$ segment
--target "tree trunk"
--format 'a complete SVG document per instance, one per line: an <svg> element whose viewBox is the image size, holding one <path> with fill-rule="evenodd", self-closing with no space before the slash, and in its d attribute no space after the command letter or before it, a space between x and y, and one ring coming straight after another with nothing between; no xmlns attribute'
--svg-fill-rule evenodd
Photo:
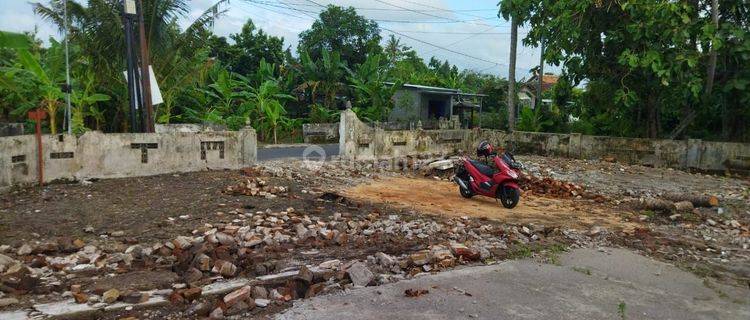
<svg viewBox="0 0 750 320"><path fill-rule="evenodd" d="M273 134L274 144L278 144L277 139L277 128L275 125L273 128Z"/></svg>
<svg viewBox="0 0 750 320"><path fill-rule="evenodd" d="M675 204L671 201L653 198L646 198L631 202L631 206L636 209L643 210L664 211L668 212L676 209Z"/></svg>
<svg viewBox="0 0 750 320"><path fill-rule="evenodd" d="M516 115L515 94L515 76L516 62L517 40L518 27L516 17L511 17L511 33L510 56L509 62L508 91L508 128L511 132L515 130Z"/></svg>
<svg viewBox="0 0 750 320"><path fill-rule="evenodd" d="M671 201L678 202L686 201L692 203L696 207L714 207L719 205L719 200L716 196L710 195L704 195L682 194L664 194L663 198Z"/></svg>
<svg viewBox="0 0 750 320"><path fill-rule="evenodd" d="M47 111L49 119L50 132L52 135L57 134L57 127L56 118L57 108L56 101L51 101L53 102L47 102Z"/></svg>

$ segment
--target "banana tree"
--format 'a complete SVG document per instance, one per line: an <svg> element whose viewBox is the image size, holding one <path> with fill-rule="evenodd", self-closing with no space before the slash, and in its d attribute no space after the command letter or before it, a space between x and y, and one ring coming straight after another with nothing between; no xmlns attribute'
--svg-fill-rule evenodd
<svg viewBox="0 0 750 320"><path fill-rule="evenodd" d="M401 87L402 83L398 81L392 85L385 83L387 72L385 64L382 63L382 56L378 54L372 54L361 64L354 71L347 69L349 73L349 79L355 91L355 96L357 105L353 110L364 118L373 121L384 121L388 116L393 106L392 98L396 91Z"/></svg>
<svg viewBox="0 0 750 320"><path fill-rule="evenodd" d="M18 59L23 68L23 70L32 74L39 85L41 100L39 106L45 110L49 116L49 124L51 134L57 134L57 114L59 109L62 104L60 100L63 98L63 93L57 81L61 74L58 69L53 59L49 59L48 63L42 66L39 56L33 55L27 50L18 50ZM56 42L52 40L54 46L50 48L48 54L53 55L54 49Z"/></svg>
<svg viewBox="0 0 750 320"><path fill-rule="evenodd" d="M278 143L278 131L279 127L287 123L286 111L283 104L285 100L290 100L295 98L290 95L282 93L279 85L276 81L270 80L266 80L258 87L253 89L250 95L251 99L250 102L255 105L256 111L260 114L259 122L261 129L264 129L264 137L272 133L274 143Z"/></svg>
<svg viewBox="0 0 750 320"><path fill-rule="evenodd" d="M71 119L72 131L77 134L81 134L87 130L85 126L84 119L86 115L90 115L95 119L96 125L96 129L100 131L101 122L99 117L102 113L95 105L99 102L109 101L111 96L95 92L95 79L93 70L88 69L76 77L80 82L80 88L72 92L71 96L71 100L73 104Z"/></svg>
<svg viewBox="0 0 750 320"><path fill-rule="evenodd" d="M321 54L321 61L313 61L307 52L303 52L301 56L301 68L302 78L307 79L296 89L304 92L311 91L311 102L315 103L317 92L322 91L324 95L324 104L331 109L335 109L335 98L340 91L346 87L343 81L346 75L345 66L338 52L329 53L328 51L323 50Z"/></svg>

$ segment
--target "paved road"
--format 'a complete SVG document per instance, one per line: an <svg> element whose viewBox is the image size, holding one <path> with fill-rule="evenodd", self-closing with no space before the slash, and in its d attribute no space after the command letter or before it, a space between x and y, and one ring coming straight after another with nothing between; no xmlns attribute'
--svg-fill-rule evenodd
<svg viewBox="0 0 750 320"><path fill-rule="evenodd" d="M561 256L561 265L540 264L527 260L509 261L497 265L466 268L382 286L357 289L348 292L299 301L285 313L277 315L277 319L513 319L750 319L750 294L747 287L741 288L707 285L699 278L667 264L644 257L623 249L606 249L606 253L591 249L579 249ZM429 289L429 293L417 298L406 298L403 291L409 288ZM466 290L471 296L465 295L455 289Z"/></svg>
<svg viewBox="0 0 750 320"><path fill-rule="evenodd" d="M259 146L257 150L257 157L258 161L263 161L287 158L296 158L301 159L303 156L304 149L310 148L310 150L321 150L315 147L316 146L320 147L325 153L326 158L328 159L332 156L338 155L338 144L331 144L309 145L304 144L296 145L283 145ZM320 159L319 153L312 152L310 156L314 159Z"/></svg>

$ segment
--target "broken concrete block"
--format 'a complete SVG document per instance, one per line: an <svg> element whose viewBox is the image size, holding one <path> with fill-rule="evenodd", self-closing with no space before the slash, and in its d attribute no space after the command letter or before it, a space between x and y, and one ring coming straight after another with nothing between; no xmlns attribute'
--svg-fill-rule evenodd
<svg viewBox="0 0 750 320"><path fill-rule="evenodd" d="M17 255L22 256L24 256L32 253L33 249L30 245L26 244L23 244L17 251Z"/></svg>
<svg viewBox="0 0 750 320"><path fill-rule="evenodd" d="M409 256L409 260L413 265L417 266L421 266L425 264L429 263L430 259L429 252L424 250L419 252L414 253Z"/></svg>
<svg viewBox="0 0 750 320"><path fill-rule="evenodd" d="M374 275L364 263L360 262L356 262L346 270L347 273L352 282L356 286L366 286L374 279Z"/></svg>
<svg viewBox="0 0 750 320"><path fill-rule="evenodd" d="M223 298L223 302L229 307L241 301L245 300L249 298L252 292L252 287L248 286L244 286L228 294Z"/></svg>
<svg viewBox="0 0 750 320"><path fill-rule="evenodd" d="M384 267L384 268L388 268L396 264L396 260L392 257L389 255L382 252L377 252L375 255L380 265Z"/></svg>

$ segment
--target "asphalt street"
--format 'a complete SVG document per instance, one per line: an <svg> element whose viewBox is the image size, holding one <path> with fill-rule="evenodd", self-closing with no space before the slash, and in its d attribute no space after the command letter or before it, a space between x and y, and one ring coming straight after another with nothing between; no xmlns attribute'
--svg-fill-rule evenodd
<svg viewBox="0 0 750 320"><path fill-rule="evenodd" d="M338 144L329 144L311 145L303 144L297 145L291 144L289 145L279 145L259 146L257 150L257 157L258 161L264 161L288 158L302 159L304 157L308 157L313 160L320 160L324 155L327 160L334 156L338 155Z"/></svg>

